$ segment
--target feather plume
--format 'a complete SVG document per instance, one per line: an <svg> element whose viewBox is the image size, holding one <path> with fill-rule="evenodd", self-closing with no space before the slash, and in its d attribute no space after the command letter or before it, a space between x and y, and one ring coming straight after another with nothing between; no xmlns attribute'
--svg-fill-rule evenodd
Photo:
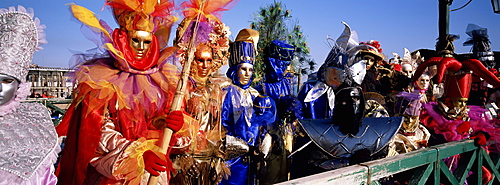
<svg viewBox="0 0 500 185"><path fill-rule="evenodd" d="M111 39L111 36L107 29L103 27L93 12L81 6L75 4L71 4L70 7L73 14L73 16L86 25L87 25L92 29L97 32L101 32L105 34L107 38Z"/></svg>

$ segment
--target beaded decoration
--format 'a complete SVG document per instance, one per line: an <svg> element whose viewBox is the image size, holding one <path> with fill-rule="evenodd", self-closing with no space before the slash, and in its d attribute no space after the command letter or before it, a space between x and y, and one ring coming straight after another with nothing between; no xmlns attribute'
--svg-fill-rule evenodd
<svg viewBox="0 0 500 185"><path fill-rule="evenodd" d="M34 52L44 49L38 46L47 42L45 39L45 34L43 33L44 25L40 25L40 22L38 18L34 18L32 9L26 9L19 5L17 10L13 7L6 9L0 9L0 73L12 76L19 80L21 82L26 82L26 76L28 72L30 64L31 64Z"/></svg>

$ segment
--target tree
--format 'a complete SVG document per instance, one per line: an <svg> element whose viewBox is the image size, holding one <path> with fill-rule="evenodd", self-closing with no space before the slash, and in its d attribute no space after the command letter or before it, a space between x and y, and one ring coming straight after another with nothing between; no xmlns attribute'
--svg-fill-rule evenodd
<svg viewBox="0 0 500 185"><path fill-rule="evenodd" d="M264 49L268 47L272 41L277 39L281 40L285 40L290 44L295 46L295 57L291 64L295 71L299 73L299 75L308 74L314 70L315 61L309 57L310 50L307 44L306 39L303 34L297 21L292 23L292 17L289 10L279 1L275 1L274 3L261 7L258 13L254 15L254 20L251 24L251 28L257 30L260 34L258 46L258 54L254 63L254 74L255 76L253 84L261 83L263 79L265 66L264 61Z"/></svg>
<svg viewBox="0 0 500 185"><path fill-rule="evenodd" d="M313 72L316 64L314 60L310 58L310 50L306 41L306 38L304 37L299 25L297 24L296 24L293 30L289 35L288 42L296 47L295 56L296 60L294 60L292 64L294 68L295 69L296 69L300 76L301 75L305 75L309 74Z"/></svg>

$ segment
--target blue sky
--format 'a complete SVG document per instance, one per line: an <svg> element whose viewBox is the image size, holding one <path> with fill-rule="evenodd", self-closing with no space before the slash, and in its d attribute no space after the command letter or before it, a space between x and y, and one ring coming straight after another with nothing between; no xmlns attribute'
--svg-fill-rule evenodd
<svg viewBox="0 0 500 185"><path fill-rule="evenodd" d="M379 1L371 0L310 0L306 1L290 0L282 0L283 4L291 11L292 19L299 23L311 49L311 56L318 65L322 64L330 48L326 41L327 36L336 39L344 28L340 21L346 21L354 31L358 31L359 41L378 40L386 56L392 57L392 52L403 54L403 48L407 48L411 51L419 49L433 49L438 35L438 0L383 0ZM92 42L86 40L80 31L80 24L71 19L67 4L73 2L92 10L113 27L117 27L108 9L101 11L105 0L0 0L0 8L20 5L33 8L35 12L35 16L40 18L41 22L47 26L46 32L49 43L43 46L45 49L35 54L33 61L40 66L53 67L69 67L69 61L73 51L84 51L95 46ZM468 37L465 32L467 26L470 22L488 30L493 51L500 51L500 14L494 14L490 0L474 0L465 8L450 13L450 22L449 33L460 35L460 39L454 42L456 48L455 53L468 53L471 47L462 45ZM232 29L232 40L240 29L248 28L259 8L274 2L273 0L240 0L233 8L223 14L222 21ZM469 0L454 0L451 9L459 8ZM180 4L180 0L175 3Z"/></svg>

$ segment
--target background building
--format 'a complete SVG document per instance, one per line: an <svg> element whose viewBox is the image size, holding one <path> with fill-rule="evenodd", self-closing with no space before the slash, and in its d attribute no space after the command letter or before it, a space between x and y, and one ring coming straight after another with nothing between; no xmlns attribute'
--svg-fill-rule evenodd
<svg viewBox="0 0 500 185"><path fill-rule="evenodd" d="M46 67L41 67L35 64L32 64L29 69L29 72L27 76L27 82L31 82L31 94L29 98L47 98L70 99L73 86L73 82L69 77L73 70L68 68Z"/></svg>

